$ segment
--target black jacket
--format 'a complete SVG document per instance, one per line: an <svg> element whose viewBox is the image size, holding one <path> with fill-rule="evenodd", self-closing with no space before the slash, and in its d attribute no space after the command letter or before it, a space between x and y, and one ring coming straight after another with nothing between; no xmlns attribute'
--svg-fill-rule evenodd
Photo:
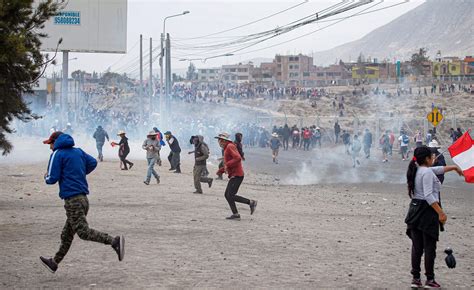
<svg viewBox="0 0 474 290"><path fill-rule="evenodd" d="M171 145L168 140L168 143L172 152L175 153L180 153L181 151L181 149L179 143L177 139L174 135L172 135L170 136L170 140L172 139L174 140Z"/></svg>
<svg viewBox="0 0 474 290"><path fill-rule="evenodd" d="M440 226L439 221L439 217L436 211L424 200L412 199L409 208L405 221L407 225L407 229L406 234L411 238L411 229L417 229L429 235L439 241L439 232Z"/></svg>
<svg viewBox="0 0 474 290"><path fill-rule="evenodd" d="M119 149L119 156L127 156L130 152L130 148L128 142L128 138L124 136L125 137L122 137L118 145L120 146Z"/></svg>
<svg viewBox="0 0 474 290"><path fill-rule="evenodd" d="M438 150L436 150L435 153L438 157L435 162L434 161L433 167L438 166L446 166L446 162L444 156L441 154L440 156ZM441 184L444 182L444 174L439 174L441 175L437 175L438 179L440 180Z"/></svg>

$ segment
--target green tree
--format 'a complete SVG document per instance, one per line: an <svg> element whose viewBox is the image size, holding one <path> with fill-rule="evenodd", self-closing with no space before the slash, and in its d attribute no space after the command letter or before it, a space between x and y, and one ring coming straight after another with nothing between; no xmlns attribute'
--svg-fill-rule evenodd
<svg viewBox="0 0 474 290"><path fill-rule="evenodd" d="M22 97L26 93L32 92L32 87L42 75L47 65L53 61L40 53L41 38L47 37L44 33L37 31L44 27L44 23L60 9L63 5L54 0L42 1L37 7L33 9L33 0L16 0L6 1L0 0L0 7L0 120L0 149L3 150L3 155L10 153L13 147L7 138L6 134L10 134L15 131L11 127L11 122L16 118L25 122L38 118L28 107Z"/></svg>
<svg viewBox="0 0 474 290"><path fill-rule="evenodd" d="M178 75L175 73L174 74L173 72L172 77L173 82L180 82L184 80L184 78L182 76Z"/></svg>
<svg viewBox="0 0 474 290"><path fill-rule="evenodd" d="M71 77L75 80L82 80L80 81L84 80L84 75L88 73L86 71L78 70L77 70L71 73Z"/></svg>
<svg viewBox="0 0 474 290"><path fill-rule="evenodd" d="M412 53L411 59L411 63L410 61L414 73L419 75L423 74L423 67L425 62L429 61L429 57L427 57L427 49L425 48L420 48L418 52L413 54Z"/></svg>

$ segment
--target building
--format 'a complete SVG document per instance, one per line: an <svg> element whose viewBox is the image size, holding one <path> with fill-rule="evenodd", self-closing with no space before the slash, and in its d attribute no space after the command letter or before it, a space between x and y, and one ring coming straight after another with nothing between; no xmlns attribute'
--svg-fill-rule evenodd
<svg viewBox="0 0 474 290"><path fill-rule="evenodd" d="M253 81L259 84L266 85L272 85L274 84L276 80L275 78L276 66L274 62L262 62L258 68L254 68L252 74Z"/></svg>
<svg viewBox="0 0 474 290"><path fill-rule="evenodd" d="M443 58L437 59L433 64L433 77L456 77L464 75L463 69L464 65L464 61L460 59L457 57L445 57Z"/></svg>
<svg viewBox="0 0 474 290"><path fill-rule="evenodd" d="M276 55L274 60L275 66L275 78L278 84L288 86L304 86L304 78L310 79L312 71L314 67L313 62L313 58L311 57L300 54L296 55Z"/></svg>
<svg viewBox="0 0 474 290"><path fill-rule="evenodd" d="M352 77L350 68L347 67L341 62L338 64L331 65L327 67L315 67L313 71L311 72L311 76L310 80L306 80L307 85L324 86L329 85L347 85L349 81Z"/></svg>
<svg viewBox="0 0 474 290"><path fill-rule="evenodd" d="M252 82L253 80L252 74L255 66L251 63L245 64L240 63L235 65L223 65L220 71L220 80L225 83L239 83Z"/></svg>
<svg viewBox="0 0 474 290"><path fill-rule="evenodd" d="M366 80L379 79L380 77L380 68L375 64L357 64L352 67L352 79L357 80L361 80L368 79Z"/></svg>
<svg viewBox="0 0 474 290"><path fill-rule="evenodd" d="M474 76L474 57L472 56L466 56L464 59L464 75L467 76Z"/></svg>
<svg viewBox="0 0 474 290"><path fill-rule="evenodd" d="M220 75L220 68L209 68L205 69L198 69L198 81L203 82L214 82L219 81Z"/></svg>

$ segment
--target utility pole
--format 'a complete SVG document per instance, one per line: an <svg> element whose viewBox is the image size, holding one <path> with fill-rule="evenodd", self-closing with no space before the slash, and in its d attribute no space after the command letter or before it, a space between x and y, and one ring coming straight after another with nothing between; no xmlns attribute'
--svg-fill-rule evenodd
<svg viewBox="0 0 474 290"><path fill-rule="evenodd" d="M159 111L160 115L160 126L163 128L165 125L165 120L164 116L165 110L164 87L163 80L163 68L164 62L163 64L164 58L164 33L162 33L160 39L161 44L160 59L160 63L159 61L160 67L160 107Z"/></svg>
<svg viewBox="0 0 474 290"><path fill-rule="evenodd" d="M170 60L169 47L170 47L169 42L169 34L168 39L166 46L167 53L166 51L167 56L166 60L163 60L165 53L164 43L166 34L166 20L170 18L188 14L190 11L183 11L182 13L168 16L163 19L163 31L161 35L161 47L160 70L160 110L160 125L163 129L168 126L168 118L165 118L165 111L168 107L167 105L169 101L168 97L164 97L163 71L163 65L164 65L163 61L167 62L165 66L171 68ZM172 78L169 74L168 79ZM171 71L169 68L169 72ZM166 114L168 114L168 110Z"/></svg>
<svg viewBox="0 0 474 290"><path fill-rule="evenodd" d="M166 96L167 104L166 108L168 112L171 112L171 64L170 43L170 38L168 33L166 36L167 37L166 42L166 72L165 76L166 82ZM168 117L169 117L169 113L168 113Z"/></svg>
<svg viewBox="0 0 474 290"><path fill-rule="evenodd" d="M142 40L143 40L141 33L140 35L140 78L139 95L140 117L140 121L144 120L143 119L144 112L143 103L143 46Z"/></svg>
<svg viewBox="0 0 474 290"><path fill-rule="evenodd" d="M153 111L154 106L153 87L152 68L152 38L150 38L150 47L149 66L149 79L148 83L149 89L150 107L150 115L149 113L150 118L151 118Z"/></svg>
<svg viewBox="0 0 474 290"><path fill-rule="evenodd" d="M65 50L67 51L62 51L63 55L62 70L62 80L61 95L61 99L60 104L61 110L61 125L64 126L67 122L67 118L66 114L67 112L66 108L68 101L68 69L69 51Z"/></svg>

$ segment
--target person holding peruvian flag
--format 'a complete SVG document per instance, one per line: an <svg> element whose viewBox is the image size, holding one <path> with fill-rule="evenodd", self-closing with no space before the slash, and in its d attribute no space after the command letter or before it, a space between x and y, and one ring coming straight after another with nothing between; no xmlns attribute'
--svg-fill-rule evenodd
<svg viewBox="0 0 474 290"><path fill-rule="evenodd" d="M407 225L407 229L406 233L412 242L411 259L411 263L412 267L411 272L413 276L411 287L415 288L419 288L423 287L420 276L421 270L421 259L424 253L425 274L426 276L425 288L440 288L441 286L435 281L434 266L436 254L436 246L439 236L440 228L448 219L441 206L440 197L441 183L436 175L452 171L456 171L462 177L463 171L457 166L433 166L437 156L426 146L422 146L415 149L413 158L408 167L407 174L408 194L411 199L408 212L405 221Z"/></svg>

